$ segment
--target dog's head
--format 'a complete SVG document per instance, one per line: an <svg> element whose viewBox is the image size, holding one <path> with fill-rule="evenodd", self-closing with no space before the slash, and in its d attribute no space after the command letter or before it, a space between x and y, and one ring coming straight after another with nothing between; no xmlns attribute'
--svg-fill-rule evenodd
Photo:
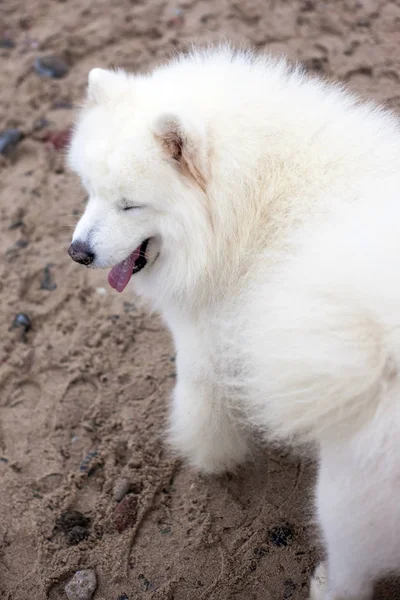
<svg viewBox="0 0 400 600"><path fill-rule="evenodd" d="M133 274L142 285L162 273L163 285L173 287L177 281L190 280L207 259L212 231L206 190L209 176L207 135L174 100L173 78L155 85L153 76L137 76L94 68L89 75L87 100L79 116L69 149L69 164L79 176L88 194L88 202L84 213L76 227L69 253L75 261L96 268L110 268L109 283L119 291L123 291Z"/></svg>

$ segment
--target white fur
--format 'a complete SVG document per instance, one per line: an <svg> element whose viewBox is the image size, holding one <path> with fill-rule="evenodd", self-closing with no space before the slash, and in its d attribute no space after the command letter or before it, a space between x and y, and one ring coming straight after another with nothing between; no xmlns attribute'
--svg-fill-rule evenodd
<svg viewBox="0 0 400 600"><path fill-rule="evenodd" d="M205 472L217 473L241 463L250 452L251 428L290 443L315 442L320 449L320 471L317 492L317 508L327 552L328 576L314 579L311 591L312 600L369 600L374 579L400 567L400 463L398 459L400 416L400 131L396 118L370 104L363 104L341 88L305 76L300 69L291 69L285 62L224 48L196 51L146 75L137 76L96 69L90 76L87 104L79 116L70 151L70 163L80 176L91 198L73 237L90 243L96 256L93 267L110 267L127 257L145 238L150 237L149 264L132 279L138 293L150 299L168 323L176 344L178 380L171 407L170 442L189 462ZM177 137L182 147L182 157L174 161L167 152ZM125 200L143 207L126 213L121 209Z"/></svg>

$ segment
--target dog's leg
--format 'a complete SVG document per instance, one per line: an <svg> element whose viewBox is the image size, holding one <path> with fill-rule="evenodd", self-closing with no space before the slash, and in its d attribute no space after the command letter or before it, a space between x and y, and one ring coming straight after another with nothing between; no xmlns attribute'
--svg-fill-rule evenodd
<svg viewBox="0 0 400 600"><path fill-rule="evenodd" d="M315 572L311 580L310 587L310 593L309 600L325 600L327 592L327 572L325 563L320 563Z"/></svg>
<svg viewBox="0 0 400 600"><path fill-rule="evenodd" d="M182 456L188 460L191 465L205 473L220 473L231 470L245 459L248 449L246 434L235 420L232 414L224 405L216 386L204 379L192 381L191 379L180 376L174 394L170 417L169 438L172 447Z"/></svg>
<svg viewBox="0 0 400 600"><path fill-rule="evenodd" d="M354 576L351 574L348 582L344 582L344 589L351 590L354 591L329 591L328 584L328 575L326 563L321 563L317 568L311 580L310 587L310 593L309 600L370 600L372 597L372 588L370 583L366 585L362 582L356 583ZM336 580L333 586L337 587L338 581Z"/></svg>
<svg viewBox="0 0 400 600"><path fill-rule="evenodd" d="M310 592L310 600L371 600L373 593L373 582L385 569L385 551L382 555L381 549L386 542L384 507L382 503L384 491L379 499L375 488L374 479L379 479L379 471L375 473L376 465L369 465L368 461L360 462L358 451L363 450L358 446L356 450L354 442L343 439L330 447L322 448L319 478L317 490L317 510L326 548L327 560L326 566L319 566L311 583Z"/></svg>

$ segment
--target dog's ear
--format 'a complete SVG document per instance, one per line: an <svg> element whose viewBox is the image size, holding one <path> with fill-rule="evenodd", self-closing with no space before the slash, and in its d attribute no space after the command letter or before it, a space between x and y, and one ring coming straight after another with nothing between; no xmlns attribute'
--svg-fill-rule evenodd
<svg viewBox="0 0 400 600"><path fill-rule="evenodd" d="M115 71L99 68L94 68L89 72L88 79L87 99L89 105L99 104L108 100L115 96L120 88L122 82L126 81L126 76L124 72L120 71Z"/></svg>
<svg viewBox="0 0 400 600"><path fill-rule="evenodd" d="M173 115L163 115L157 120L154 131L155 135L169 159L175 162L180 169L186 176L191 177L205 192L208 172L207 154L205 141L202 136L185 128L179 118Z"/></svg>

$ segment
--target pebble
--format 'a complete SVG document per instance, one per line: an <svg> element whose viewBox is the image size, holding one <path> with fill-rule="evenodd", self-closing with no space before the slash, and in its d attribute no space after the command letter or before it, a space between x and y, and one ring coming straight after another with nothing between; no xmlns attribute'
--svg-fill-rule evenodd
<svg viewBox="0 0 400 600"><path fill-rule="evenodd" d="M174 14L172 17L167 20L167 25L170 26L175 27L179 27L183 25L185 20L183 10L179 8L175 9Z"/></svg>
<svg viewBox="0 0 400 600"><path fill-rule="evenodd" d="M33 122L32 131L35 132L39 132L48 127L50 123L49 120L44 117L39 117Z"/></svg>
<svg viewBox="0 0 400 600"><path fill-rule="evenodd" d="M285 547L293 541L293 532L291 528L287 525L281 525L272 528L269 533L269 537L271 541L275 546L280 547Z"/></svg>
<svg viewBox="0 0 400 600"><path fill-rule="evenodd" d="M151 590L154 589L154 584L147 579L143 574L139 574L138 576L138 580L142 582L144 589L146 592Z"/></svg>
<svg viewBox="0 0 400 600"><path fill-rule="evenodd" d="M68 147L70 143L72 132L71 128L67 128L67 129L59 131L52 131L48 132L46 136L43 139L43 141L48 142L55 150L59 150Z"/></svg>
<svg viewBox="0 0 400 600"><path fill-rule="evenodd" d="M24 221L21 219L14 219L10 224L8 228L10 230L14 230L20 228L24 226Z"/></svg>
<svg viewBox="0 0 400 600"><path fill-rule="evenodd" d="M134 312L137 310L135 304L131 302L126 302L126 300L123 304L123 308L125 313L129 313Z"/></svg>
<svg viewBox="0 0 400 600"><path fill-rule="evenodd" d="M95 592L97 585L97 579L95 571L87 569L76 572L74 576L66 586L65 589L66 594L69 600L90 600Z"/></svg>
<svg viewBox="0 0 400 600"><path fill-rule="evenodd" d="M24 313L18 313L15 317L12 324L11 328L21 328L25 333L29 331L31 328L32 324L30 318Z"/></svg>
<svg viewBox="0 0 400 600"><path fill-rule="evenodd" d="M16 45L14 40L8 37L2 37L4 38L0 38L0 48L7 49L11 49L15 47L15 45Z"/></svg>
<svg viewBox="0 0 400 600"><path fill-rule="evenodd" d="M85 528L80 526L75 526L66 534L66 538L68 545L76 545L78 544L89 537L89 533L88 529Z"/></svg>
<svg viewBox="0 0 400 600"><path fill-rule="evenodd" d="M51 272L51 264L47 264L49 265L46 265L43 271L43 276L40 283L40 289L44 290L51 291L55 290L57 288L57 284L53 281L53 276Z"/></svg>
<svg viewBox="0 0 400 600"><path fill-rule="evenodd" d="M81 462L79 468L81 472L86 472L90 476L94 472L96 468L95 466L91 464L96 457L98 456L98 452L96 451L90 451L84 458Z"/></svg>
<svg viewBox="0 0 400 600"><path fill-rule="evenodd" d="M16 259L19 255L20 248L21 249L26 248L29 244L29 242L25 240L21 239L14 244L6 250L5 255L6 258L8 262L11 262Z"/></svg>
<svg viewBox="0 0 400 600"><path fill-rule="evenodd" d="M131 486L130 481L126 478L121 478L116 481L114 488L114 499L116 502L120 502L126 495L129 491Z"/></svg>
<svg viewBox="0 0 400 600"><path fill-rule="evenodd" d="M117 531L121 533L129 527L133 527L137 521L138 503L137 497L131 494L124 497L123 499L116 507L113 518L114 525Z"/></svg>
<svg viewBox="0 0 400 600"><path fill-rule="evenodd" d="M128 596L124 593L122 594L119 596L118 596L117 600L129 600Z"/></svg>
<svg viewBox="0 0 400 600"><path fill-rule="evenodd" d="M71 531L75 527L87 528L90 524L90 519L80 512L75 510L67 510L60 514L56 521L56 527L62 531L67 532Z"/></svg>
<svg viewBox="0 0 400 600"><path fill-rule="evenodd" d="M69 69L67 65L60 57L54 56L37 57L34 63L34 67L37 73L42 76L58 79L62 78L68 73Z"/></svg>
<svg viewBox="0 0 400 600"><path fill-rule="evenodd" d="M0 154L6 155L13 150L16 146L21 140L23 136L21 131L19 129L11 128L7 129L0 133Z"/></svg>
<svg viewBox="0 0 400 600"><path fill-rule="evenodd" d="M68 100L62 100L58 101L55 101L51 106L52 110L70 110L74 107L73 103Z"/></svg>

